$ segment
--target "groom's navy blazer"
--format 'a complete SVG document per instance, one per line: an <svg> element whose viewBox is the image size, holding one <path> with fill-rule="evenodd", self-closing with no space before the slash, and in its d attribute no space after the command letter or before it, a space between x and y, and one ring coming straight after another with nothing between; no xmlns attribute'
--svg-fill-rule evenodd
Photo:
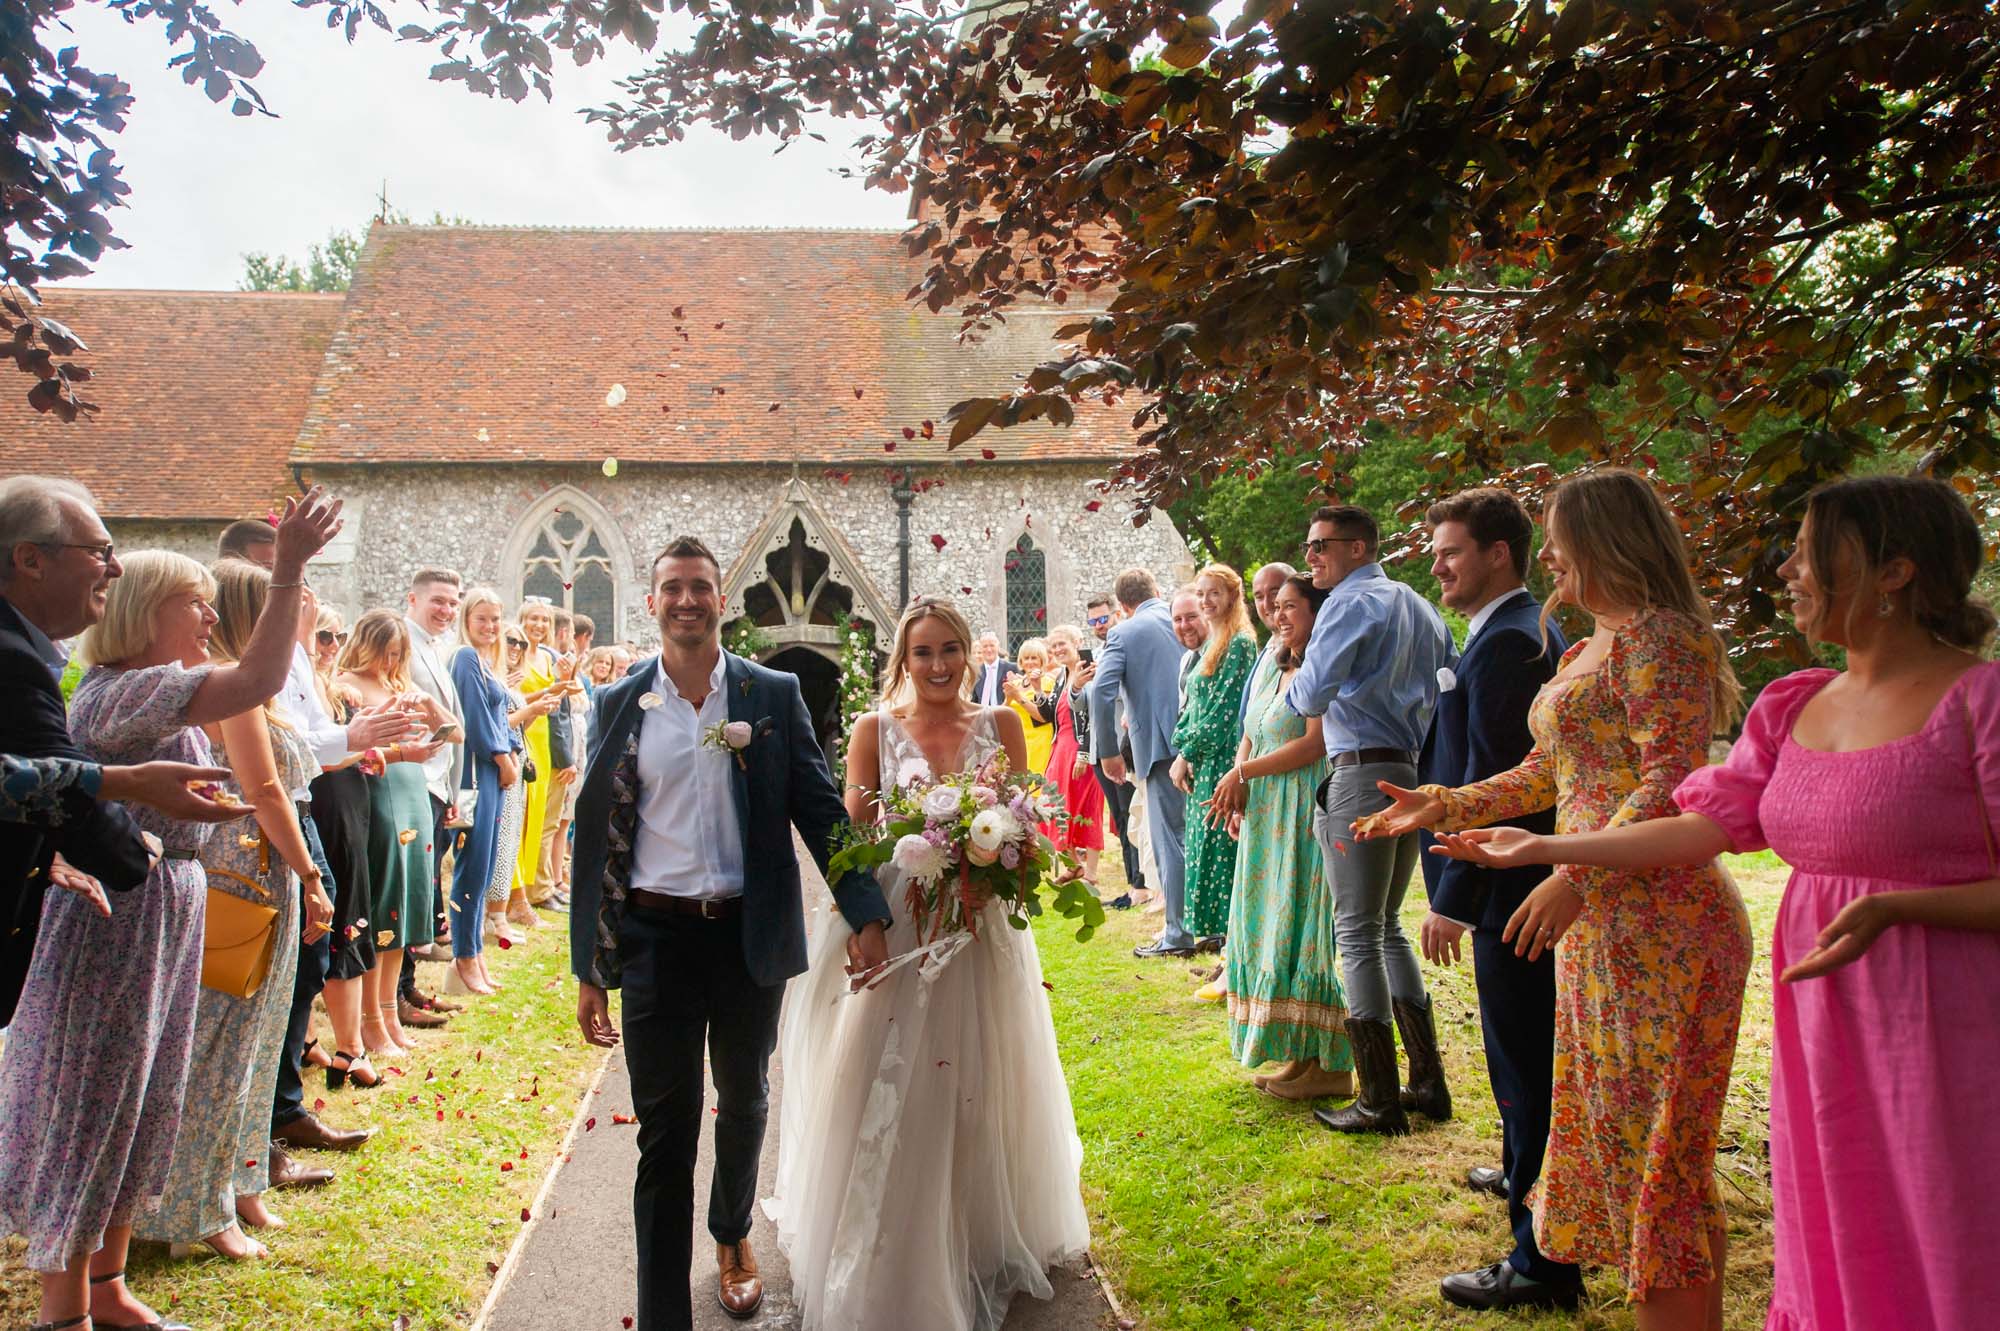
<svg viewBox="0 0 2000 1331"><path fill-rule="evenodd" d="M728 720L751 723L756 736L732 766L735 803L744 841L743 945L749 974L761 985L777 985L808 968L799 867L790 830L795 826L824 874L830 854L828 841L847 818L839 787L831 778L795 675L771 670L725 652L724 689ZM626 677L598 692L592 751L577 803L571 922L572 969L579 979L608 988L620 986L619 944L629 881L639 788L636 765L641 698L656 688L658 656L634 664ZM885 898L871 874L855 871L831 886L838 908L854 928L891 918Z"/></svg>
<svg viewBox="0 0 2000 1331"><path fill-rule="evenodd" d="M1568 645L1552 623L1546 647L1542 639L1539 606L1528 592L1516 591L1482 626L1452 667L1456 684L1442 692L1420 760L1420 781L1450 787L1472 784L1515 767L1535 745L1527 723L1528 710L1541 686L1553 676ZM1497 870L1432 854L1430 834L1422 835L1422 866L1433 913L1481 929L1501 930L1520 903L1550 872L1542 866ZM1553 831L1553 811L1511 820L1507 824L1542 833Z"/></svg>

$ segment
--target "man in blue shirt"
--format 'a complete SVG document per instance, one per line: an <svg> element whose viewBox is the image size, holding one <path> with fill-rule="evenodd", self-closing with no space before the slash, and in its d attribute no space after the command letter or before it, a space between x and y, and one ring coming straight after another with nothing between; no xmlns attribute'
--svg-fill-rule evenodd
<svg viewBox="0 0 2000 1331"><path fill-rule="evenodd" d="M1314 824L1335 906L1335 930L1349 1014L1346 1025L1360 1083L1358 1100L1340 1111L1316 1111L1321 1123L1340 1132L1407 1133L1391 1019L1401 1028L1418 1107L1435 1119L1449 1118L1450 1108L1431 1013L1415 949L1400 927L1399 912L1418 857L1417 835L1355 841L1352 823L1389 805L1377 783L1410 784L1416 780L1418 759L1439 697L1439 671L1451 660L1451 637L1438 611L1415 590L1388 577L1376 561L1380 533L1372 516L1362 507L1324 506L1314 513L1304 551L1315 586L1327 591L1302 663L1285 697L1299 715L1320 716L1331 771L1320 792Z"/></svg>

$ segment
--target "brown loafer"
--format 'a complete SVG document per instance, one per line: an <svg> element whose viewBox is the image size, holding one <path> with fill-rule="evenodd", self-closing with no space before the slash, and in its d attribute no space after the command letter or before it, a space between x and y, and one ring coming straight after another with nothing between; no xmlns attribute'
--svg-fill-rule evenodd
<svg viewBox="0 0 2000 1331"><path fill-rule="evenodd" d="M348 1151L356 1150L373 1135L372 1130L345 1131L328 1126L309 1112L273 1130L273 1137L288 1147Z"/></svg>
<svg viewBox="0 0 2000 1331"><path fill-rule="evenodd" d="M316 1188L331 1182L334 1176L330 1169L306 1166L286 1153L281 1142L274 1140L270 1143L269 1166L269 1186L273 1188Z"/></svg>
<svg viewBox="0 0 2000 1331"><path fill-rule="evenodd" d="M445 1026L450 1018L445 1015L424 1010L406 998L398 997L398 1019L403 1026L421 1029L433 1029Z"/></svg>
<svg viewBox="0 0 2000 1331"><path fill-rule="evenodd" d="M736 1320L745 1320L754 1316L760 1308L764 1291L756 1263L746 1240L733 1245L717 1244L717 1255L719 1274L718 1301L724 1313Z"/></svg>

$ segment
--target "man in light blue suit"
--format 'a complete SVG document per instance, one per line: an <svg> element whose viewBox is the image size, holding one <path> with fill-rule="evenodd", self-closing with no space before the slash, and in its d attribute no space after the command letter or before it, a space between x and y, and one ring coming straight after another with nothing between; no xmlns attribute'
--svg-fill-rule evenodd
<svg viewBox="0 0 2000 1331"><path fill-rule="evenodd" d="M1163 932L1154 942L1135 948L1135 956L1185 956L1193 954L1195 941L1183 925L1185 877L1184 844L1185 795L1171 783L1170 768L1176 754L1171 742L1179 707L1179 669L1184 649L1175 634L1167 604L1160 598L1154 576L1142 569L1128 569L1117 576L1112 591L1129 616L1108 632L1088 695L1093 716L1108 716L1121 699L1135 766L1133 779L1144 782L1151 843L1165 905ZM1112 781L1124 780L1125 770L1115 726L1092 727L1094 755Z"/></svg>

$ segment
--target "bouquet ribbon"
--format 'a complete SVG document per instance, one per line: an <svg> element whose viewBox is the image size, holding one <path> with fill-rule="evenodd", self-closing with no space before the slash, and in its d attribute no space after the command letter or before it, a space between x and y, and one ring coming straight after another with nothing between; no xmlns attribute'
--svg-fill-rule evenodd
<svg viewBox="0 0 2000 1331"><path fill-rule="evenodd" d="M851 992L863 992L895 971L912 964L917 965L920 978L925 983L932 982L948 963L968 944L977 939L971 931L961 930L943 936L912 950L899 955L885 964L862 990Z"/></svg>

